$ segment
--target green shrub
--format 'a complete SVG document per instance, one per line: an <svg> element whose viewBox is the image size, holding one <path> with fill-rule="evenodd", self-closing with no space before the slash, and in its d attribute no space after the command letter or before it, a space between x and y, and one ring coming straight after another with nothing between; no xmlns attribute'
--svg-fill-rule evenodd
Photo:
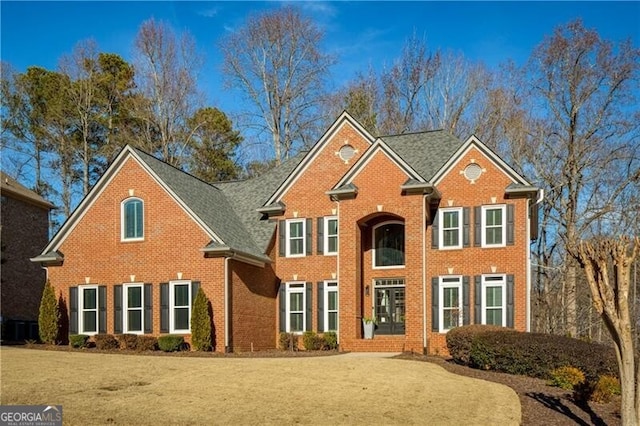
<svg viewBox="0 0 640 426"><path fill-rule="evenodd" d="M303 345L306 350L319 350L324 349L326 343L323 337L318 335L312 331L306 331L303 335Z"/></svg>
<svg viewBox="0 0 640 426"><path fill-rule="evenodd" d="M572 390L585 381L585 375L581 370L570 366L565 366L554 369L550 371L551 379L548 383L552 386L556 386L566 390Z"/></svg>
<svg viewBox="0 0 640 426"><path fill-rule="evenodd" d="M134 350L137 348L138 342L138 335L134 334L120 334L115 336L119 343L119 346L121 349Z"/></svg>
<svg viewBox="0 0 640 426"><path fill-rule="evenodd" d="M142 336L137 336L137 340L135 349L138 351L154 351L158 349L158 339L153 336L144 336L140 335Z"/></svg>
<svg viewBox="0 0 640 426"><path fill-rule="evenodd" d="M518 332L511 329L492 326L473 325L455 328L449 331L446 336L447 344L450 354L455 362L476 368L487 369L545 379L550 379L552 370L569 364L581 370L589 380L604 374L617 375L617 364L613 348L566 337L539 333Z"/></svg>
<svg viewBox="0 0 640 426"><path fill-rule="evenodd" d="M298 335L291 333L282 332L279 336L279 348L282 350L287 350L298 351Z"/></svg>
<svg viewBox="0 0 640 426"><path fill-rule="evenodd" d="M197 351L212 351L212 334L211 317L209 313L209 302L202 288L200 287L196 295L193 306L191 320L191 341L193 349Z"/></svg>
<svg viewBox="0 0 640 426"><path fill-rule="evenodd" d="M158 345L159 349L165 352L171 352L180 351L185 348L185 342L183 336L175 335L163 335L158 338Z"/></svg>
<svg viewBox="0 0 640 426"><path fill-rule="evenodd" d="M589 399L594 402L601 403L608 403L614 395L620 395L621 391L620 381L615 377L608 375L601 375L598 379L593 388Z"/></svg>
<svg viewBox="0 0 640 426"><path fill-rule="evenodd" d="M38 322L40 339L43 343L55 345L59 330L60 313L58 309L58 305L54 290L49 280L47 280L44 287L39 310Z"/></svg>
<svg viewBox="0 0 640 426"><path fill-rule="evenodd" d="M69 345L74 348L86 348L88 344L89 335L77 334L73 334L69 336Z"/></svg>
<svg viewBox="0 0 640 426"><path fill-rule="evenodd" d="M95 345L97 349L102 350L112 350L120 348L120 344L116 338L111 334L98 334L94 336Z"/></svg>
<svg viewBox="0 0 640 426"><path fill-rule="evenodd" d="M333 350L337 349L338 345L337 334L334 332L329 331L331 332L324 332L323 337L323 338L325 342L325 348L329 350Z"/></svg>

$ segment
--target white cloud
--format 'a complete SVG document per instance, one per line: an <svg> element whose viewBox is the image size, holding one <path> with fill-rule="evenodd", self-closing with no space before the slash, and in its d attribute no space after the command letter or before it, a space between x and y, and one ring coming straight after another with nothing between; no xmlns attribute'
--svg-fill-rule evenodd
<svg viewBox="0 0 640 426"><path fill-rule="evenodd" d="M211 18L215 17L218 13L219 12L218 8L214 8L216 7L198 11L197 14L204 17Z"/></svg>

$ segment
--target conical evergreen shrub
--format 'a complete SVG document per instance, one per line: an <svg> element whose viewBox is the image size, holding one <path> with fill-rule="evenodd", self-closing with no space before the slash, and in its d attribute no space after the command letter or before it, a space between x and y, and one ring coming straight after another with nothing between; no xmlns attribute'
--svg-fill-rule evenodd
<svg viewBox="0 0 640 426"><path fill-rule="evenodd" d="M39 327L39 335L42 342L48 344L55 344L58 334L60 315L54 289L48 280L45 284L40 306L38 323Z"/></svg>
<svg viewBox="0 0 640 426"><path fill-rule="evenodd" d="M202 288L199 288L192 308L191 325L191 344L193 349L199 351L210 351L212 348L212 330L211 317L209 313L209 302Z"/></svg>

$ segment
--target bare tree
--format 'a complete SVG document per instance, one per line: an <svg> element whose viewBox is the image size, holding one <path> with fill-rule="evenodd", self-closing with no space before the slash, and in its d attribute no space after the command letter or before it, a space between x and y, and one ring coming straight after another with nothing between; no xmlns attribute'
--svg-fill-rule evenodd
<svg viewBox="0 0 640 426"><path fill-rule="evenodd" d="M240 89L254 107L245 121L260 134L265 132L270 135L277 164L292 153L296 141L300 143L306 138L306 132L317 120L318 108L324 95L324 81L334 60L332 56L323 53L320 49L323 34L316 24L292 6L250 17L243 27L223 38L218 44L224 56L223 71L227 79L227 87Z"/></svg>
<svg viewBox="0 0 640 426"><path fill-rule="evenodd" d="M623 425L636 426L640 423L640 356L632 335L632 322L630 303L631 266L640 250L640 237L635 237L634 247L630 250L628 237L622 237L618 240L605 239L593 242L581 242L575 247L569 247L570 251L585 271L594 307L604 322L613 339L619 370L622 394L621 415ZM612 267L613 271L608 270Z"/></svg>
<svg viewBox="0 0 640 426"><path fill-rule="evenodd" d="M151 151L160 153L163 159L173 165L182 166L184 162L183 155L189 144L185 128L187 121L199 107L200 100L197 88L197 74L202 64L202 56L197 52L193 38L187 33L176 35L170 26L164 22L151 19L146 21L141 25L135 41L135 69L139 92L148 102L136 102L135 118L143 122L141 128L152 129L146 136L157 135L157 139L146 140L147 144L154 147Z"/></svg>

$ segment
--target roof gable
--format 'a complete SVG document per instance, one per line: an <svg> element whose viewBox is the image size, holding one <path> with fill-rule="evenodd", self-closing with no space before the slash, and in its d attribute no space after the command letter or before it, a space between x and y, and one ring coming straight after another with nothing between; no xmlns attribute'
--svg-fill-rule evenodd
<svg viewBox="0 0 640 426"><path fill-rule="evenodd" d="M505 174L511 180L513 184L530 187L531 185L526 179L519 174L495 153L474 135L472 135L459 147L436 173L432 176L432 183L437 185L451 170L455 165L470 149L475 148L483 154L488 160Z"/></svg>
<svg viewBox="0 0 640 426"><path fill-rule="evenodd" d="M334 122L301 161L297 165L294 169L279 187L274 192L270 197L262 206L268 206L281 200L284 195L293 185L315 159L332 138L343 126L348 125L352 126L369 144L373 143L375 138L368 132L347 112L345 110Z"/></svg>

